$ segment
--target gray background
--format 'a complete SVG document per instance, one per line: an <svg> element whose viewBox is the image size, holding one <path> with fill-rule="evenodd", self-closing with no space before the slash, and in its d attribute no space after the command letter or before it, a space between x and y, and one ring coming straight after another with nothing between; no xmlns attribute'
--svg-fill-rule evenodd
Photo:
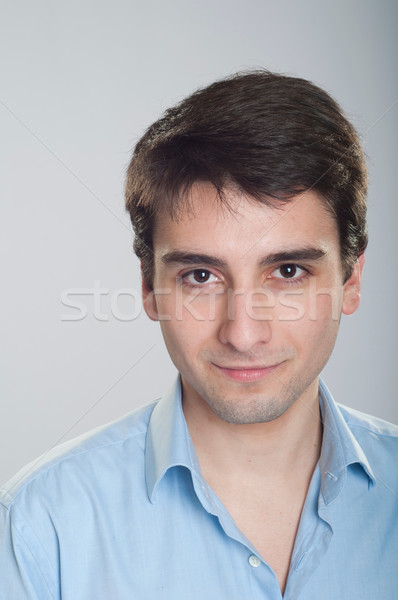
<svg viewBox="0 0 398 600"><path fill-rule="evenodd" d="M397 4L393 1L340 0L326 1L209 0L101 1L17 1L1 3L1 189L2 229L1 360L0 481L55 444L112 419L160 395L172 379L173 369L162 343L158 327L141 314L136 320L122 321L112 314L110 298L123 288L139 290L138 264L131 251L132 233L123 205L123 180L132 147L145 128L167 107L201 85L240 69L259 66L308 78L333 93L360 131L369 160L371 183L369 202L370 245L367 253L362 306L356 315L344 318L336 350L324 375L338 401L396 422L398 413L394 387L396 375L396 286L395 259L397 212L394 184L396 176L398 93L396 61ZM93 288L95 280L110 293L101 297L102 320L95 317L93 296L83 296L88 315L81 321L62 321L62 315L76 315L77 311L61 304L62 292L71 288ZM119 298L119 313L140 312L131 295Z"/></svg>

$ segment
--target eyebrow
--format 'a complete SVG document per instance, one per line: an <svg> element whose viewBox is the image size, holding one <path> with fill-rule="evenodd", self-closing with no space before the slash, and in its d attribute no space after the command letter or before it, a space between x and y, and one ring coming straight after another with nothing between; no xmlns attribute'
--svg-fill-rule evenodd
<svg viewBox="0 0 398 600"><path fill-rule="evenodd" d="M303 248L291 249L284 251L269 254L259 261L259 266L266 267L274 264L287 263L310 262L317 261L323 258L327 254L324 249L317 247ZM163 255L161 259L164 264L168 265L173 264L192 265L203 264L219 268L226 268L227 264L224 260L208 254L174 250Z"/></svg>
<svg viewBox="0 0 398 600"><path fill-rule="evenodd" d="M174 263L190 265L204 264L220 268L224 268L228 265L226 262L216 257L210 255L199 253L194 253L174 250L163 255L161 259L164 264L170 264Z"/></svg>
<svg viewBox="0 0 398 600"><path fill-rule="evenodd" d="M260 266L265 267L273 264L282 263L313 262L321 259L328 253L322 248L309 247L311 248L301 248L288 250L270 254L260 261Z"/></svg>

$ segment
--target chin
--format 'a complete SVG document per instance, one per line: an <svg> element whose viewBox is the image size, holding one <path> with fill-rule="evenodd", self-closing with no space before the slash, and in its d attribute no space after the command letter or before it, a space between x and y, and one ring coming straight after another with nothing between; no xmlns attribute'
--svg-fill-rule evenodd
<svg viewBox="0 0 398 600"><path fill-rule="evenodd" d="M205 401L214 413L224 421L228 423L240 425L271 422L282 416L293 404L298 396L290 394L287 398L285 394L278 397L271 397L267 399L263 395L259 395L249 398L240 398L233 399L232 395L222 399L211 394L203 397Z"/></svg>

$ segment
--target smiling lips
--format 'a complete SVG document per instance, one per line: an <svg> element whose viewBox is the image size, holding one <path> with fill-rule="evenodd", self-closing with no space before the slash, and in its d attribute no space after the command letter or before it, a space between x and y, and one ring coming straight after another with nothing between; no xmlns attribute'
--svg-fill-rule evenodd
<svg viewBox="0 0 398 600"><path fill-rule="evenodd" d="M258 380L262 378L275 370L278 364L267 367L258 366L249 368L247 367L224 367L213 363L215 367L227 376L232 379L243 382L250 382Z"/></svg>

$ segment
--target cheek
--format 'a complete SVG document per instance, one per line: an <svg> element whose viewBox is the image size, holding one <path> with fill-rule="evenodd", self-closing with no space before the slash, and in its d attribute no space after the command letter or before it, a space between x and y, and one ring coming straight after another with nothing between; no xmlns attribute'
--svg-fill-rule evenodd
<svg viewBox="0 0 398 600"><path fill-rule="evenodd" d="M283 331L283 335L299 350L300 354L314 357L318 353L323 355L330 353L335 342L339 326L341 311L341 297L328 293L313 295L291 295L288 307L284 306L282 310L278 311L277 320L279 329Z"/></svg>
<svg viewBox="0 0 398 600"><path fill-rule="evenodd" d="M209 337L209 330L213 328L214 323L205 318L197 308L195 304L184 305L173 300L162 301L158 306L159 310L162 314L164 318L159 319L162 332L166 346L173 361L179 361L183 360L188 362L195 357L202 344Z"/></svg>
<svg viewBox="0 0 398 600"><path fill-rule="evenodd" d="M173 291L166 287L164 291L156 296L156 303L159 314L163 316L163 320L182 322L187 324L187 326L195 328L200 324L213 323L218 319L223 312L223 305L222 298L220 293L207 293L199 292L185 293L178 289Z"/></svg>
<svg viewBox="0 0 398 600"><path fill-rule="evenodd" d="M190 333L180 326L180 323L174 320L170 321L164 320L160 322L164 342L166 346L169 356L177 368L180 369L182 361L190 361L190 339L191 341Z"/></svg>
<svg viewBox="0 0 398 600"><path fill-rule="evenodd" d="M341 313L342 297L342 293L340 289L335 287L315 287L315 283L304 289L292 290L284 291L278 294L276 303L275 316L279 322L294 323L301 322L305 327L304 323L325 323L328 321L334 321L339 322Z"/></svg>
<svg viewBox="0 0 398 600"><path fill-rule="evenodd" d="M331 287L321 289L311 296L310 299L308 314L309 319L315 322L323 323L327 327L328 325L333 328L340 323L342 304L343 297L342 288L337 287L335 288Z"/></svg>

